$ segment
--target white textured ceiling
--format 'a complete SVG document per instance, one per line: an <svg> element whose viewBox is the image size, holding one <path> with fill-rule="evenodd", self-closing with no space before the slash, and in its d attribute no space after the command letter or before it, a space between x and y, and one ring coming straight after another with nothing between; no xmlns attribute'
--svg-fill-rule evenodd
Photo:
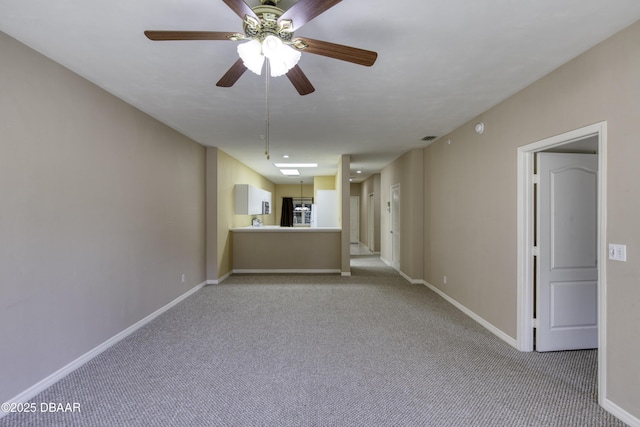
<svg viewBox="0 0 640 427"><path fill-rule="evenodd" d="M407 0L403 2L384 0L344 0L297 31L296 35L377 51L378 61L369 68L303 52L300 66L317 90L308 96L300 97L285 76L270 80L270 161L264 157L265 109L265 79L247 71L232 88L215 87L217 81L237 59L235 41L197 41L153 42L144 37L143 30L196 30L242 32L241 19L220 0L0 0L0 30L56 61L145 112L204 145L218 147L277 183L310 182L313 175L335 175L339 155L351 154L351 170L361 169L366 177L410 149L425 146L422 137L445 134L640 18L640 0ZM286 178L271 164L285 154L291 155L290 161L320 163L318 170L302 170L302 177ZM278 6L285 10L296 1L282 0ZM245 0L251 6L259 5L259 0Z"/></svg>

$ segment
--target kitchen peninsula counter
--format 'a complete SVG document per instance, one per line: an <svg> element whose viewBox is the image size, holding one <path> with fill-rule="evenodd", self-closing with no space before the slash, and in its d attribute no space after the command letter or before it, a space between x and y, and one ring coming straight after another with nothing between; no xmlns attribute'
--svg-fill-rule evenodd
<svg viewBox="0 0 640 427"><path fill-rule="evenodd" d="M231 228L232 236L233 273L339 273L341 269L341 227L289 227L269 226L251 227Z"/></svg>

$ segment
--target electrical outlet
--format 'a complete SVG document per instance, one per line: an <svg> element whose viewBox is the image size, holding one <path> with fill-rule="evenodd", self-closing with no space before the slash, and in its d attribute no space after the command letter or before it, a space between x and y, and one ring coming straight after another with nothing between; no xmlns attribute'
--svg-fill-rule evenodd
<svg viewBox="0 0 640 427"><path fill-rule="evenodd" d="M447 276L443 276L443 284L447 284Z"/></svg>
<svg viewBox="0 0 640 427"><path fill-rule="evenodd" d="M612 260L621 261L626 262L626 245L614 244L609 244L608 250L609 254L609 259Z"/></svg>
<svg viewBox="0 0 640 427"><path fill-rule="evenodd" d="M185 274L182 274L181 277L181 283L185 283Z"/></svg>

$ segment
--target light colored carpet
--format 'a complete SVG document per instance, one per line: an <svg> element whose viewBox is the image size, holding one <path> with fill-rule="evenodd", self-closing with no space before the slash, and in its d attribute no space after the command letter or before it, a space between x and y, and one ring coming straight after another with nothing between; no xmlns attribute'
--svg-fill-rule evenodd
<svg viewBox="0 0 640 427"><path fill-rule="evenodd" d="M596 404L596 351L521 353L502 342L424 286L409 284L374 256L353 258L353 276L321 275L233 275L221 285L209 285L34 398L33 402L80 402L80 414L12 414L0 420L2 426L364 426L624 426Z"/></svg>

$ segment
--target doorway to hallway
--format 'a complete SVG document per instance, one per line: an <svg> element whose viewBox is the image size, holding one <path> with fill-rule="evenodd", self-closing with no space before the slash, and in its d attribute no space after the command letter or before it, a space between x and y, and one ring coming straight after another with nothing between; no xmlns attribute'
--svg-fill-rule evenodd
<svg viewBox="0 0 640 427"><path fill-rule="evenodd" d="M596 232L594 254L597 271L595 287L595 315L597 327L597 345L600 349L598 353L598 379L599 399L606 395L605 390L604 367L606 331L605 303L606 291L606 234L606 121L595 124L518 148L518 192L517 203L518 227L517 260L518 264L517 289L517 334L518 348L522 351L535 351L535 335L540 332L537 328L539 321L540 307L536 306L536 302L549 305L550 301L540 301L540 292L546 292L549 297L549 290L540 291L535 285L540 276L539 241L539 231L536 224L536 215L539 209L538 202L536 168L536 154L545 151L565 152L577 149L583 150L586 145L591 144L597 155L596 202L594 215Z"/></svg>

